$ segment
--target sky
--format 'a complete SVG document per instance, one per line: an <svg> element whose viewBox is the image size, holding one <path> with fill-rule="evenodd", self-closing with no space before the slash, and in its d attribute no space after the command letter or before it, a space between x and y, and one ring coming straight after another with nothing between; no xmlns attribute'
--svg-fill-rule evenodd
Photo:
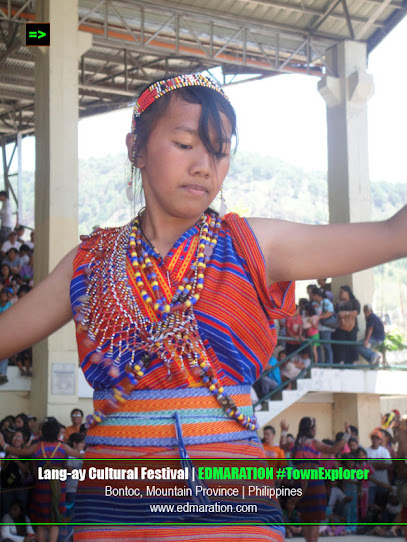
<svg viewBox="0 0 407 542"><path fill-rule="evenodd" d="M317 91L318 78L304 75L280 75L255 82L247 82L227 87L226 91L237 112L240 150L248 150L279 158L309 170L327 170L326 131L326 109L324 100ZM407 169L405 165L406 132L407 126L407 77L404 53L407 49L407 16L376 48L369 57L368 72L374 76L375 92L368 105L369 170L371 181L376 182L383 180L395 182L407 182ZM131 112L131 108L80 120L79 125L79 158L102 157L111 154L125 153L124 140L130 126ZM25 138L23 149L23 159L24 169L34 170L34 138Z"/></svg>

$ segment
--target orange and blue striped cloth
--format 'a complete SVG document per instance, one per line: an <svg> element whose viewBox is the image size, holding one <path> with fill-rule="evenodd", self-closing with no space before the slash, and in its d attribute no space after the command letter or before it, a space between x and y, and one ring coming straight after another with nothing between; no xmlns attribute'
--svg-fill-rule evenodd
<svg viewBox="0 0 407 542"><path fill-rule="evenodd" d="M270 359L277 340L274 319L286 318L294 312L294 282L281 282L267 286L265 262L256 239L247 221L232 212L223 218L217 244L205 272L205 285L199 301L194 308L200 334L209 360L226 391L246 415L252 412L250 388ZM217 457L264 458L264 453L256 432L246 430L235 421L229 419L206 388L198 387L187 373L179 373L168 381L166 368L160 359L153 359L144 377L123 406L101 423L91 428L87 436L87 457L154 457L169 453L169 457L179 457L180 441L190 457ZM157 258L152 248L145 244L144 248L152 258L165 295L170 302L173 293L166 281L169 274L171 284L176 285L181 281L196 253L198 227L194 226L181 236L164 259ZM112 388L125 376L125 367L131 356L131 352L122 353L119 375L114 379L105 365L90 362L95 346L82 334L77 333L80 362L87 381L95 390L94 396L95 410L109 400ZM98 492L95 488L79 486L78 507L81 521L97 522L100 513L106 518L117 518L126 507L124 502L110 508L98 501ZM283 540L284 528L280 526L282 519L278 504L269 500L269 509L266 522L275 526L233 527L233 538L243 538L235 533L242 532L247 540ZM86 269L91 259L90 249L99 241L97 234L82 243L74 261L74 272L71 284L71 298L73 310L81 304L80 298L86 293ZM182 528L158 528L151 531L137 527L132 535L128 528L116 537L123 540L155 540L159 531L162 540L180 539ZM147 312L139 293L128 253L126 267L129 287L141 311ZM186 540L220 537L215 526L209 533L200 527L187 526L185 533ZM90 540L103 539L103 528L93 536L78 528L75 540ZM113 228L107 232L114 237L132 228L130 224L121 228ZM180 422L181 437L176 430L175 412ZM114 353L118 351L120 336L115 335ZM115 537L115 531L108 530L110 539ZM143 354L136 352L136 359ZM106 303L110 300L106 291Z"/></svg>

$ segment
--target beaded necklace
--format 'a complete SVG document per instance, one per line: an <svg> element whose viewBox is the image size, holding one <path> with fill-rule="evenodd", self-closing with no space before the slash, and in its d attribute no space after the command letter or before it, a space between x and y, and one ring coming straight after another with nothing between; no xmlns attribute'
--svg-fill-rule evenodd
<svg viewBox="0 0 407 542"><path fill-rule="evenodd" d="M96 364L102 363L109 368L109 375L115 378L119 378L122 353L131 350L131 359L126 365L124 378L113 389L113 394L105 409L87 417L87 426L91 427L100 422L127 400L149 367L153 357L157 357L164 362L169 380L178 371L191 374L197 385L205 385L229 417L236 420L246 429L253 430L257 428L256 418L245 416L240 412L232 398L227 395L208 359L205 347L199 334L198 324L193 309L199 298L204 286L204 271L217 243L221 222L218 215L211 213L209 221L204 213L198 223L199 235L196 257L169 302L165 298L151 258L144 248L139 215L133 223L119 230L117 236L110 236L101 231L98 245L91 249L93 256L85 271L88 283L86 294L79 299L81 303L76 309L75 319L78 333L86 333L89 343L97 346L89 361ZM154 313L154 319L144 315L137 304L128 281L126 265L126 254L128 246L136 283L145 306ZM142 359L135 360L135 351L143 351ZM119 337L118 350L114 355L114 340ZM106 292L111 292L112 298L106 303Z"/></svg>

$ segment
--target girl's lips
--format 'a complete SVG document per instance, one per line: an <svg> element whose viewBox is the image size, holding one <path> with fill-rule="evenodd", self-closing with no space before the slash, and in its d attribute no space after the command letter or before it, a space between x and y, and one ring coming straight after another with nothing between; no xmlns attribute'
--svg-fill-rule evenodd
<svg viewBox="0 0 407 542"><path fill-rule="evenodd" d="M207 193L207 192L206 188L200 185L192 184L188 185L185 185L182 187L192 194L197 195L201 195Z"/></svg>

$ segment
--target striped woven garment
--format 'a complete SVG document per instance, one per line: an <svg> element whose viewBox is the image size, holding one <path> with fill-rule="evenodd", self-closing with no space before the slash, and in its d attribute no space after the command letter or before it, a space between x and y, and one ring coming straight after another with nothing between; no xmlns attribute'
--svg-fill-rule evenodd
<svg viewBox="0 0 407 542"><path fill-rule="evenodd" d="M294 311L294 283L282 282L267 286L264 260L256 239L247 221L234 214L224 216L217 244L205 271L205 285L199 301L194 308L200 334L209 360L223 386L245 415L251 415L250 385L257 379L270 358L277 340L274 319L289 317ZM87 432L87 457L180 457L181 444L190 457L261 458L265 456L256 433L245 429L234 420L229 419L206 388L199 387L188 373L178 373L168 380L167 369L160 359L154 359L128 401L115 413ZM109 538L124 540L155 540L157 536L164 540L201 540L209 537L222 538L231 536L251 540L283 540L284 529L279 526L282 520L278 504L269 498L266 522L274 527L228 526L223 529L234 529L228 534L219 527L177 527L175 534L171 527L120 531L108 528ZM167 280L174 286L181 281L196 254L198 226L194 226L180 237L162 261L147 244L143 246L152 259L165 295L170 302L173 293ZM77 333L78 348L81 366L88 382L95 389L94 402L96 411L110 398L110 390L125 376L125 368L132 352L122 352L119 377L114 379L105 365L92 363L95 346L81 333ZM113 506L99 502L101 487L79 486L77 510L82 521L97 523L102 515L104 521L114 523L127 506L123 500ZM81 244L74 262L74 273L71 284L71 298L73 310L79 306L81 297L86 293L86 269L91 258L91 249L99 240L100 231ZM137 288L128 252L126 263L128 284L142 312L150 316ZM104 530L79 528L75 540L104 539ZM130 235L131 224L102 232L104 236ZM117 354L121 336L116 333L112 350ZM180 417L181 437L174 423L175 412ZM130 520L140 521L138 510ZM106 303L114 302L106 291Z"/></svg>

